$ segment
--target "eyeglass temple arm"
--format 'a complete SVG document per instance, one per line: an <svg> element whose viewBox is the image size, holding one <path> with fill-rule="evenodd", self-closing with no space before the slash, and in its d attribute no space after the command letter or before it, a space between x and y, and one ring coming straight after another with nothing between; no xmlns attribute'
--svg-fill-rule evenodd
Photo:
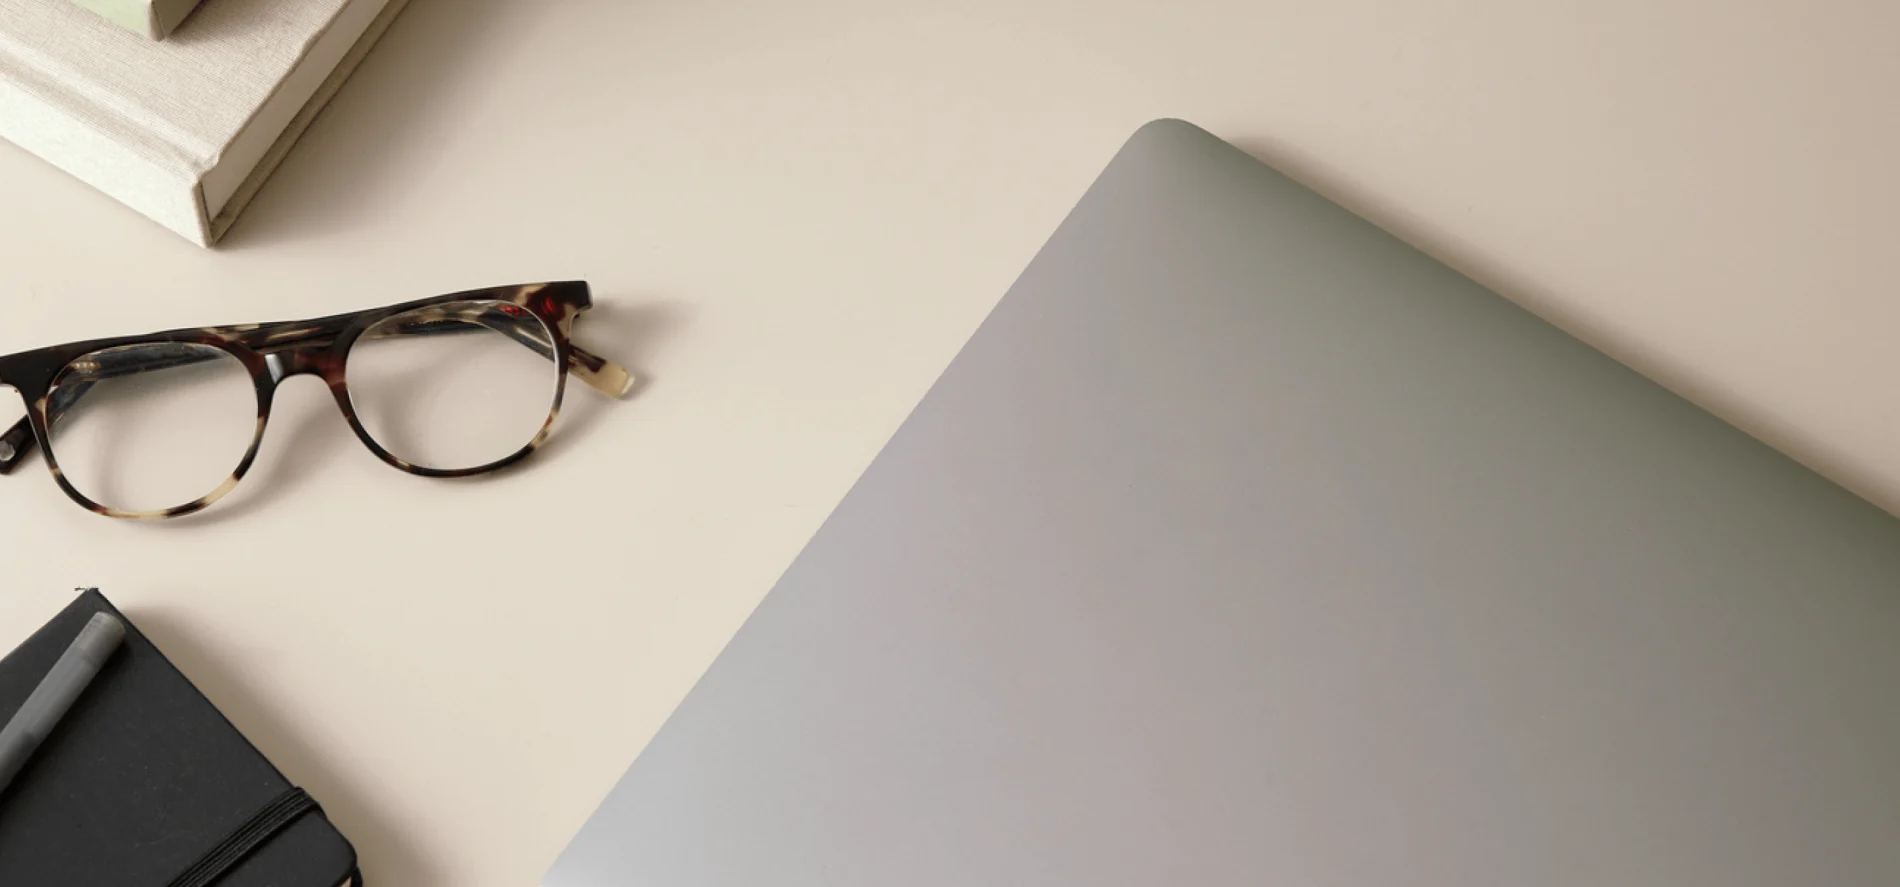
<svg viewBox="0 0 1900 887"><path fill-rule="evenodd" d="M637 385L637 379L623 367L569 342L568 372L604 395L617 399L627 397ZM506 335L545 358L552 359L552 346L544 337L535 335L532 329L512 322L490 310L485 310L471 318L484 327ZM471 330L462 317L440 319L418 320L391 331L403 334L433 334L467 332Z"/></svg>
<svg viewBox="0 0 1900 887"><path fill-rule="evenodd" d="M598 392L611 398L620 399L629 397L638 385L638 379L620 365L592 353L577 345L570 343L568 366L569 374L580 379Z"/></svg>
<svg viewBox="0 0 1900 887"><path fill-rule="evenodd" d="M20 463L37 443L27 419L23 418L0 436L0 475L8 474Z"/></svg>

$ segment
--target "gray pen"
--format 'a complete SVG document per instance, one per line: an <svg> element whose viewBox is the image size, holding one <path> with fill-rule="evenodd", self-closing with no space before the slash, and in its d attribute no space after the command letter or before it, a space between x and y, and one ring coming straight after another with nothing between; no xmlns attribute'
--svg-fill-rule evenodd
<svg viewBox="0 0 1900 887"><path fill-rule="evenodd" d="M125 626L111 614L101 612L94 615L6 725L0 729L0 793L4 792L13 779L122 642L125 635Z"/></svg>

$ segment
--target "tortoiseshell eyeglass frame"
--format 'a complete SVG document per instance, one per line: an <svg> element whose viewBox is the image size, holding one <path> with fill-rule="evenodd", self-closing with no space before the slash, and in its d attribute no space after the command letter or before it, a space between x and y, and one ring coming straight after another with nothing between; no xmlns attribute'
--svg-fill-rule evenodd
<svg viewBox="0 0 1900 887"><path fill-rule="evenodd" d="M292 375L316 375L324 380L357 438L384 462L411 474L445 479L492 472L528 457L549 438L559 414L568 376L572 374L608 397L623 398L634 389L634 379L625 369L572 343L571 334L576 317L591 307L590 287L583 281L567 281L498 287L454 293L386 307L307 320L197 328L77 342L0 357L0 384L16 388L26 402L27 416L0 434L0 476L11 472L37 444L60 489L85 509L109 517L141 520L176 517L202 511L231 491L250 468L258 455L276 387ZM258 411L253 441L229 478L208 494L190 503L154 511L127 511L98 504L76 489L60 470L49 432L61 409L53 392L61 374L80 358L108 348L169 344L209 346L237 358L250 373L256 389ZM523 341L546 356L550 343L557 374L550 411L538 434L517 452L477 467L447 470L419 466L393 455L372 437L357 416L347 389L346 362L351 346L370 328L391 317L443 305L443 321L468 320L448 308L459 303L499 303L534 315L549 332L552 342Z"/></svg>

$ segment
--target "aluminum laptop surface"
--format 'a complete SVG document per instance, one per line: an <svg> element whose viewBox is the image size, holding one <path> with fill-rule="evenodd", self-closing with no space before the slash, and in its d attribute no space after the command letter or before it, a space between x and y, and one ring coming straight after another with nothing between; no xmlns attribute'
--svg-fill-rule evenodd
<svg viewBox="0 0 1900 887"><path fill-rule="evenodd" d="M1900 522L1212 136L1179 122L1144 127L1109 167L547 875L546 887L1332 885L1765 887L1900 883Z"/></svg>

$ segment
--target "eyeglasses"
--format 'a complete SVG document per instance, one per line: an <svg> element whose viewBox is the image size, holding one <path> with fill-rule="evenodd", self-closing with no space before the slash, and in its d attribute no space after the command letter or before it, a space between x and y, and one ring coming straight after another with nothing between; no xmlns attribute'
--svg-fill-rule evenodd
<svg viewBox="0 0 1900 887"><path fill-rule="evenodd" d="M190 329L75 343L0 357L0 384L17 388L26 402L27 416L0 435L0 474L7 474L38 444L59 487L86 509L114 518L149 519L186 515L208 507L233 489L257 457L276 387L288 377L306 374L322 377L357 437L381 460L405 472L428 477L459 477L494 471L529 456L547 439L554 426L570 373L611 398L625 397L634 387L628 371L571 343L574 318L592 305L588 284L572 281L476 290L313 320Z"/></svg>

